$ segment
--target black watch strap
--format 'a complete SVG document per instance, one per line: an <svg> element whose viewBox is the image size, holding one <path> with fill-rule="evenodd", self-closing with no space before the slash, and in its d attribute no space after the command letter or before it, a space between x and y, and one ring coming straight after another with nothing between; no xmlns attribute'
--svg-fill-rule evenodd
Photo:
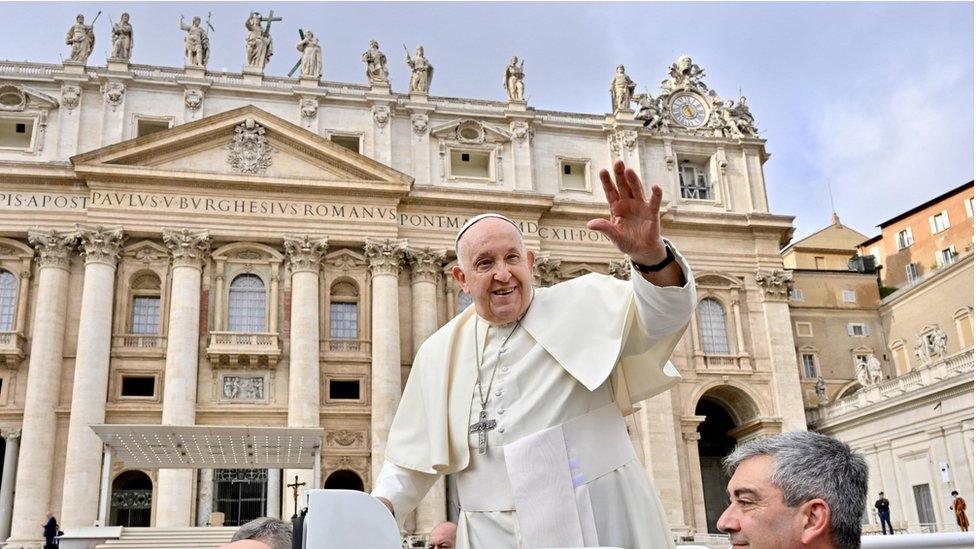
<svg viewBox="0 0 976 549"><path fill-rule="evenodd" d="M631 260L631 263L635 269L642 273L646 273L659 272L676 260L670 245L665 244L666 252L666 257L660 262L654 265L645 265L637 263Z"/></svg>

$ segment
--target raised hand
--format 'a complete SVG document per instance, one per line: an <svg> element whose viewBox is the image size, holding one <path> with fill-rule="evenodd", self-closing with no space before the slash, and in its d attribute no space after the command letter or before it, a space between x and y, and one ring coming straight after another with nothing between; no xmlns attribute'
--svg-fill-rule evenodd
<svg viewBox="0 0 976 549"><path fill-rule="evenodd" d="M622 161L618 160L613 165L614 181L607 170L601 170L599 176L604 189L610 212L609 220L601 218L590 220L586 228L604 233L619 249L637 263L647 265L654 265L664 260L667 254L661 234L660 219L660 207L662 199L662 189L656 185L652 185L650 200L646 199L640 179L634 170L626 167Z"/></svg>

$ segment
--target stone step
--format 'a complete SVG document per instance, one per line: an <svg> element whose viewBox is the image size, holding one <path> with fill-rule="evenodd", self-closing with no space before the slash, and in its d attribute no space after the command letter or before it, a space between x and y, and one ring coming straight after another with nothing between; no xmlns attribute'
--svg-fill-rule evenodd
<svg viewBox="0 0 976 549"><path fill-rule="evenodd" d="M237 529L236 527L191 527L187 528L123 528L120 539L108 540L96 546L97 549L216 549L230 541Z"/></svg>

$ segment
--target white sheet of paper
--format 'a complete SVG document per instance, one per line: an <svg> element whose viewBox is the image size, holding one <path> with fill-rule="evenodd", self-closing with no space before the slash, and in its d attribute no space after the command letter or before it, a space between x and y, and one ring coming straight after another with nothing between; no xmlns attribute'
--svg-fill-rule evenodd
<svg viewBox="0 0 976 549"><path fill-rule="evenodd" d="M351 547L360 547L374 549L398 549L402 547L399 531L393 516L380 501L362 492L350 490L331 490L318 489L308 491L309 511L304 521L305 549L347 549Z"/></svg>

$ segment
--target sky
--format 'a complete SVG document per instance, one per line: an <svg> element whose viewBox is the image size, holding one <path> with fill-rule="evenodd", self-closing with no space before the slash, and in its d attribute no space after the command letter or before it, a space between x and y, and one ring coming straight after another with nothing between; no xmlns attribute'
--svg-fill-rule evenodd
<svg viewBox="0 0 976 549"><path fill-rule="evenodd" d="M361 54L375 37L388 57L394 91L404 91L408 78L402 43L411 49L421 43L435 68L431 95L505 100L501 75L511 54L525 59L526 95L530 106L540 109L602 114L611 108L607 89L616 65L622 63L639 88L655 91L678 55L687 54L706 71L705 82L724 97L746 96L770 156L764 168L771 213L795 216L796 238L805 236L829 224L834 209L844 224L870 236L878 234L877 224L973 179L974 113L973 2L772 3L652 2L602 3L578 2L252 2L3 3L5 15L0 21L0 59L57 63L68 53L63 38L78 12L90 21L101 10L96 26L96 46L88 65L104 65L110 43L110 23L128 10L134 29L133 63L180 67L184 61L179 16L212 16L210 69L242 71L244 22L252 9L284 18L272 26L275 52L266 74L284 76L298 59L298 28L312 29L323 45L325 80L366 83Z"/></svg>

